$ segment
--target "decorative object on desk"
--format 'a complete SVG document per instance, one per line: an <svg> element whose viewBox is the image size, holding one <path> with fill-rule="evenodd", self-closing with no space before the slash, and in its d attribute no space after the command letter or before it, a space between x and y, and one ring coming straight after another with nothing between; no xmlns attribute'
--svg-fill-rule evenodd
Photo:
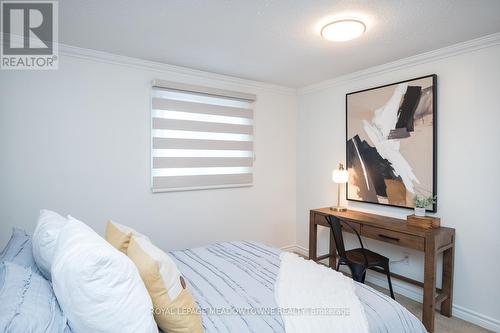
<svg viewBox="0 0 500 333"><path fill-rule="evenodd" d="M347 186L347 199L352 200L408 208L414 208L414 194L435 194L436 184L436 79L436 74L346 94L346 140L347 166L350 176ZM437 208L435 202L429 210L435 212Z"/></svg>
<svg viewBox="0 0 500 333"><path fill-rule="evenodd" d="M439 228L440 226L440 218L436 217L424 216L417 216L413 214L408 216L407 217L407 224L411 226L420 227L418 228L426 229Z"/></svg>
<svg viewBox="0 0 500 333"><path fill-rule="evenodd" d="M415 216L419 216L422 217L426 216L426 208L435 204L436 202L437 196L425 196L415 195L414 198L414 206Z"/></svg>
<svg viewBox="0 0 500 333"><path fill-rule="evenodd" d="M349 174L347 170L345 170L343 164L339 162L339 166L338 169L333 170L332 175L332 181L337 184L338 193L337 198L337 206L335 207L331 207L332 210L337 211L345 211L348 209L345 207L340 206L340 188L341 184L343 184L347 183L349 178Z"/></svg>

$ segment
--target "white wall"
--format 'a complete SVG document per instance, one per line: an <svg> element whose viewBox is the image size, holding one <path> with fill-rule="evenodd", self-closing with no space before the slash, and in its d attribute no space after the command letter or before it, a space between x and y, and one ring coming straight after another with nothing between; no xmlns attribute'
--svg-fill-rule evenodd
<svg viewBox="0 0 500 333"><path fill-rule="evenodd" d="M308 218L310 209L332 205L336 200L336 188L330 179L332 170L339 162L345 160L345 93L434 73L438 74L438 174L438 212L443 225L456 228L455 280L454 313L492 328L500 329L500 286L498 282L500 275L500 266L496 263L500 255L500 206L499 202L500 172L500 44L486 48L418 65L410 65L375 75L356 75L299 91L297 174L297 238L299 246L308 247ZM392 271L423 280L423 254L371 240L366 240L368 247L387 255L394 261L403 257L403 252L410 253L410 265L392 264ZM410 211L401 209L349 202L350 208L380 213L404 218ZM321 235L320 253L326 253L328 230L322 230ZM399 284L401 293L408 286ZM419 293L411 289L406 289L407 293Z"/></svg>
<svg viewBox="0 0 500 333"><path fill-rule="evenodd" d="M106 220L110 218L133 227L148 235L161 247L167 250L203 245L219 241L243 239L257 240L278 247L295 243L295 219L296 101L295 90L232 78L186 70L170 70L171 66L162 66L126 59L132 65L124 65L120 56L117 62L69 55L61 55L58 71L1 71L0 76L0 249L9 238L11 226L18 226L32 233L40 208L47 208L82 219L103 235ZM150 186L150 85L152 79L174 80L257 94L255 136L256 157L253 187L151 194Z"/></svg>
<svg viewBox="0 0 500 333"><path fill-rule="evenodd" d="M14 225L32 232L40 208L48 208L80 218L102 234L106 219L111 218L134 227L150 236L161 247L167 250L201 245L224 240L253 239L279 247L296 243L305 249L308 245L308 209L331 205L336 199L335 187L330 180L331 170L345 158L345 93L427 74L438 73L438 213L444 225L457 228L454 314L500 331L500 288L498 284L500 269L495 260L499 258L500 208L498 202L500 146L500 45L416 65L406 65L378 74L357 74L300 90L297 97L293 90L254 82L154 64L82 50L62 53L59 71L0 72L0 248L4 246ZM149 149L149 103L150 81L155 78L205 85L257 94L255 185L249 188L225 189L152 194L150 190ZM396 260L406 252L410 254L410 265L392 264L393 271L419 279L423 279L422 254L366 239L367 246ZM408 210L350 203L351 208L404 217ZM396 290L418 299L420 291L396 282ZM326 251L327 229L321 232L320 250ZM386 283L371 276L372 281Z"/></svg>

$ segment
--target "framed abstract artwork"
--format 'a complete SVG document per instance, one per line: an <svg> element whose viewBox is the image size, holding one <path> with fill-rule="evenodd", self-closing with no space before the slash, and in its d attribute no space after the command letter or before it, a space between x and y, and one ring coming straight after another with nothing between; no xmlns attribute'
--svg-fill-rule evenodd
<svg viewBox="0 0 500 333"><path fill-rule="evenodd" d="M349 176L346 193L347 200L379 204L413 209L415 195L428 197L436 195L436 141L437 137L436 116L436 90L437 78L435 74L404 81L346 94L346 159ZM427 207L428 211L436 212L437 207L434 205Z"/></svg>

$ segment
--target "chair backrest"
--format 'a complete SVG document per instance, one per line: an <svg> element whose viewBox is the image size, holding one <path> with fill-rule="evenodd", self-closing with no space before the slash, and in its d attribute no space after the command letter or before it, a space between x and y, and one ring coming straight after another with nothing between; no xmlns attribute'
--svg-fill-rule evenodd
<svg viewBox="0 0 500 333"><path fill-rule="evenodd" d="M325 217L331 228L331 230L333 234L336 246L337 251L340 258L345 259L346 259L345 249L340 220L336 217L330 215Z"/></svg>

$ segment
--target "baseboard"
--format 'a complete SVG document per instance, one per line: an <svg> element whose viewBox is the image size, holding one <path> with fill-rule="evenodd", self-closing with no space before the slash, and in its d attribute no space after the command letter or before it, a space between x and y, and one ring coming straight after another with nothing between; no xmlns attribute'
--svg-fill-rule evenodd
<svg viewBox="0 0 500 333"><path fill-rule="evenodd" d="M289 252L293 252L303 256L308 257L308 249L298 245L290 245L279 248L281 249L281 250Z"/></svg>
<svg viewBox="0 0 500 333"><path fill-rule="evenodd" d="M495 332L500 332L500 320L490 317L456 304L453 304L453 316ZM396 279L392 281L394 292L409 298L422 304L423 296L422 289L412 285ZM383 288L387 288L387 281L385 276L376 272L369 271L366 278L366 281ZM294 252L303 256L308 257L308 249L299 245L290 245L280 248L284 251Z"/></svg>
<svg viewBox="0 0 500 333"><path fill-rule="evenodd" d="M500 332L500 320L490 317L469 309L453 304L453 315L456 317L493 331L496 332Z"/></svg>

